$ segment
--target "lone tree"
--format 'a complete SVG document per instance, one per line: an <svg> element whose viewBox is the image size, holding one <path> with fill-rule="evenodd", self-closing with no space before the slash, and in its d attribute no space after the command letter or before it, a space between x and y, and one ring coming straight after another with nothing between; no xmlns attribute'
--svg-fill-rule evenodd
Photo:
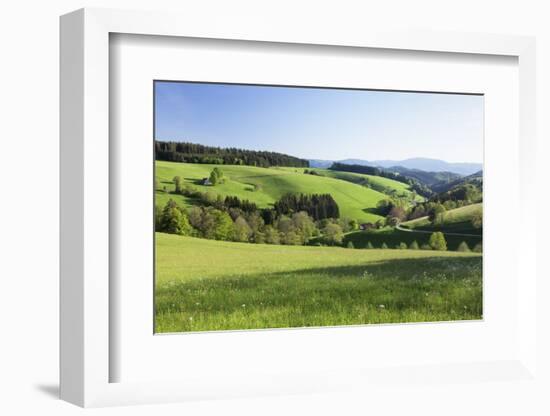
<svg viewBox="0 0 550 416"><path fill-rule="evenodd" d="M429 243L430 247L434 250L445 251L447 250L447 244L443 233L441 232L435 232L430 235Z"/></svg>
<svg viewBox="0 0 550 416"><path fill-rule="evenodd" d="M175 193L179 194L180 192L181 194L181 180L180 176L176 176L173 178L173 182L175 185Z"/></svg>
<svg viewBox="0 0 550 416"><path fill-rule="evenodd" d="M216 167L212 170L209 179L212 185L216 185L220 183L223 183L223 172L220 168Z"/></svg>

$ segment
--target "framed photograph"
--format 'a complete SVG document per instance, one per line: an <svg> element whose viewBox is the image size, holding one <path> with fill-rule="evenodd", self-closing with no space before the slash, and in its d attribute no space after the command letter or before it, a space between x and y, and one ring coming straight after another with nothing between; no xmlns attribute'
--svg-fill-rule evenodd
<svg viewBox="0 0 550 416"><path fill-rule="evenodd" d="M155 169L155 333L161 333L423 322L482 320L483 140L483 95L265 85L255 85L154 80Z"/></svg>
<svg viewBox="0 0 550 416"><path fill-rule="evenodd" d="M415 382L432 389L435 373L439 382L536 382L536 267L529 241L535 241L533 227L510 227L503 236L504 205L524 222L533 184L527 174L534 164L534 39L521 37L466 34L384 33L374 30L355 35L251 26L235 35L229 22L207 29L187 16L86 9L61 17L61 397L82 407L350 390L389 384L401 389Z"/></svg>

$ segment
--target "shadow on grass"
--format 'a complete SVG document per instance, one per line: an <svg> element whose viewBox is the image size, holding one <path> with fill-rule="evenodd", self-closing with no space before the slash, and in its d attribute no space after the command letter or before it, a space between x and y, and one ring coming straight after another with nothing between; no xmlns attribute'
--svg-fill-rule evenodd
<svg viewBox="0 0 550 416"><path fill-rule="evenodd" d="M417 233L394 229L390 229L372 232L370 231L359 231L346 234L343 243L344 247L351 241L356 249L364 249L369 242L376 248L380 248L384 242L388 247L393 248L403 242L408 246L414 241L421 246L428 243L431 235L430 233ZM482 236L460 236L448 235L445 237L449 251L456 251L458 247L463 241L467 243L470 249L474 248L476 244L482 241Z"/></svg>
<svg viewBox="0 0 550 416"><path fill-rule="evenodd" d="M375 215L382 215L378 209L374 207L369 207L371 208L365 208L362 210L363 212Z"/></svg>
<svg viewBox="0 0 550 416"><path fill-rule="evenodd" d="M203 179L191 178L184 178L184 180L191 183L196 186L206 187L210 187L212 185L204 185L203 183Z"/></svg>

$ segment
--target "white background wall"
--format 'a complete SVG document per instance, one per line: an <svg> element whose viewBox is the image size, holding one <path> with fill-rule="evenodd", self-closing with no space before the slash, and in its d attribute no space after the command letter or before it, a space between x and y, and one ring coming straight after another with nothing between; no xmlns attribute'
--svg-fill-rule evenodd
<svg viewBox="0 0 550 416"><path fill-rule="evenodd" d="M538 64L539 166L547 164L550 108L550 12L544 9L548 1L522 0L462 0L458 2L435 0L291 1L248 1L90 0L86 2L63 0L10 0L0 5L0 142L0 178L2 189L0 204L0 311L1 332L0 347L0 414L11 415L40 413L62 415L81 413L81 409L57 400L58 352L58 16L83 6L168 10L192 13L207 24L211 13L221 14L228 19L263 17L288 25L337 27L362 26L381 21L393 26L427 28L445 30L536 35L538 39ZM327 395L254 399L93 410L96 415L161 414L225 415L270 414L416 414L476 415L481 414L550 414L550 404L535 400L542 395L541 391L499 383L473 387L461 384L437 387L438 395L428 395L419 387L396 396L390 387L386 393L372 397L367 392L360 396L343 392ZM540 265L550 275L544 262L547 252L541 237L539 241ZM550 285L545 281L538 289L542 300L550 295ZM549 331L541 331L542 347L550 352ZM549 302L541 302L540 311L550 317ZM548 235L548 224L532 224L539 227L541 236ZM538 209L544 219L545 206L541 198ZM548 370L548 358L541 354L541 363ZM548 175L540 168L539 175ZM547 193L542 185L541 194Z"/></svg>

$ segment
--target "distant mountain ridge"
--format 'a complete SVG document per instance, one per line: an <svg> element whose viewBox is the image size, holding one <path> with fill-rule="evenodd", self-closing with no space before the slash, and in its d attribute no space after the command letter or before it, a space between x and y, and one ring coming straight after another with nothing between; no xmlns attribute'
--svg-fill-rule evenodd
<svg viewBox="0 0 550 416"><path fill-rule="evenodd" d="M459 178L452 181L443 181L433 184L431 187L434 192L440 193L444 193L449 191L457 187L469 184L473 185L481 190L483 185L483 171L480 170L474 174Z"/></svg>
<svg viewBox="0 0 550 416"><path fill-rule="evenodd" d="M447 183L458 180L464 177L463 175L448 171L429 171L418 169L412 169L401 166L391 166L393 167L383 168L386 171L396 173L411 178L413 178L431 187L435 184L442 183Z"/></svg>
<svg viewBox="0 0 550 416"><path fill-rule="evenodd" d="M458 163L447 162L443 160L427 158L410 158L403 160L377 160L371 161L360 159L348 159L335 161L327 160L316 160L318 159L309 160L311 167L327 168L334 162L336 162L353 165L359 165L379 167L398 172L400 167L412 170L420 170L428 172L448 172L465 176L473 174L480 171L483 167L481 163L458 162Z"/></svg>

